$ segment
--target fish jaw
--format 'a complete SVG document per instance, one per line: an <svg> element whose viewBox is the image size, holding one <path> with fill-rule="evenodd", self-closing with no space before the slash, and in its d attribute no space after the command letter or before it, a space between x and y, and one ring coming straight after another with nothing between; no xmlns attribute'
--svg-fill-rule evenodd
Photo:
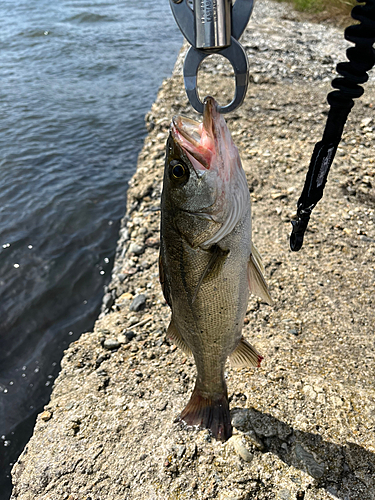
<svg viewBox="0 0 375 500"><path fill-rule="evenodd" d="M211 97L206 97L204 101L203 123L180 116L173 118L171 130L172 138L184 152L191 164L198 178L206 177L210 184L216 186L216 200L204 213L218 224L217 234L208 238L200 247L207 248L211 245L217 243L230 233L248 209L250 204L249 193L245 174L243 170L238 150L233 142L230 132L223 116L219 113L216 101Z"/></svg>
<svg viewBox="0 0 375 500"><path fill-rule="evenodd" d="M212 161L212 149L205 147L201 143L202 140L203 124L196 122L185 117L178 116L173 118L171 130L172 137L183 150L190 161L198 177L201 177L209 168Z"/></svg>
<svg viewBox="0 0 375 500"><path fill-rule="evenodd" d="M231 173L235 173L238 168L238 164L239 156L237 148L233 142L231 135L224 118L218 111L218 105L213 97L207 96L204 101L203 122L201 123L183 116L174 117L172 121L171 133L173 138L180 146L188 156L194 168L200 173L209 170L214 170L223 180L230 181Z"/></svg>

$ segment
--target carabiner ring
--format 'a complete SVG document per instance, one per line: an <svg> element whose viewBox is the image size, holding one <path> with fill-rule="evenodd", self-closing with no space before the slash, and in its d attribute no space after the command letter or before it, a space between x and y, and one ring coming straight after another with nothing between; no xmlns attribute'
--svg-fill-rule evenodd
<svg viewBox="0 0 375 500"><path fill-rule="evenodd" d="M227 106L218 106L218 111L223 114L231 112L241 105L245 97L248 85L249 76L248 73L248 62L246 54L243 48L237 40L232 35L231 40L231 45L214 53L221 55L227 59L231 64L233 68L235 76L235 95L232 101ZM186 55L183 70L185 88L189 100L194 109L199 113L203 114L203 110L204 106L198 95L197 84L197 78L199 67L203 60L209 55L213 53L196 49L191 46Z"/></svg>

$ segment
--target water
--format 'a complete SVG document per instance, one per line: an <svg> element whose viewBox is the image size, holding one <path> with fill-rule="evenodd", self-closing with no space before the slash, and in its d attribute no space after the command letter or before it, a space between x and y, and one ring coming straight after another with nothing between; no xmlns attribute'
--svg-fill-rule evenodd
<svg viewBox="0 0 375 500"><path fill-rule="evenodd" d="M0 34L0 319L0 500L10 497L10 464L15 461L31 434L36 415L48 400L53 381L57 375L63 350L84 331L90 330L100 310L103 286L109 282L120 221L125 211L127 182L135 169L137 156L145 136L144 116L155 98L158 86L171 71L182 39L169 10L169 1L135 0L61 0L57 3L46 0L3 0L1 5Z"/></svg>

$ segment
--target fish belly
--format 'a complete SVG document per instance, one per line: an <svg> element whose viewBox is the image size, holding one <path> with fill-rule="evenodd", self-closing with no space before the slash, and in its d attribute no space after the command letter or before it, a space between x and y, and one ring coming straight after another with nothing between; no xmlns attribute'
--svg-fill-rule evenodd
<svg viewBox="0 0 375 500"><path fill-rule="evenodd" d="M195 387L190 401L180 417L187 425L197 425L204 428L210 428L216 438L226 440L231 434L232 430L230 420L227 391L224 375L224 369L227 358L235 349L240 341L242 328L248 302L249 290L247 278L247 265L251 248L249 219L244 218L225 239L217 243L223 252L208 272L206 272L212 258L213 249L192 248L181 236L176 246L176 239L166 234L163 240L167 242L164 248L166 264L170 271L169 282L173 322L178 332L193 354L197 369L197 378Z"/></svg>

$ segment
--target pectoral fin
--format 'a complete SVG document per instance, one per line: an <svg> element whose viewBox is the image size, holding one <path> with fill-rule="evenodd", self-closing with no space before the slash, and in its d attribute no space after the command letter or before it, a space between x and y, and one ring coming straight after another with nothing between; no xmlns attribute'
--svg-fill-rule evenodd
<svg viewBox="0 0 375 500"><path fill-rule="evenodd" d="M192 355L191 349L190 349L181 336L175 325L174 321L172 316L171 321L167 330L167 335L177 347L179 347L186 354L190 356Z"/></svg>
<svg viewBox="0 0 375 500"><path fill-rule="evenodd" d="M251 252L248 264L248 280L250 292L254 295L258 296L271 306L273 301L269 293L268 287L263 276L262 271L263 267L260 256L258 252L252 244L252 252Z"/></svg>
<svg viewBox="0 0 375 500"><path fill-rule="evenodd" d="M236 368L242 368L246 367L251 366L259 367L261 362L263 358L255 348L242 337L237 347L234 352L230 355L229 359L232 366Z"/></svg>
<svg viewBox="0 0 375 500"><path fill-rule="evenodd" d="M203 281L210 273L215 271L215 269L219 267L219 265L223 263L225 259L228 254L228 251L224 251L217 245L213 245L210 249L211 255L210 259L200 278L198 283L195 289L192 299L192 303L194 303L198 293Z"/></svg>

